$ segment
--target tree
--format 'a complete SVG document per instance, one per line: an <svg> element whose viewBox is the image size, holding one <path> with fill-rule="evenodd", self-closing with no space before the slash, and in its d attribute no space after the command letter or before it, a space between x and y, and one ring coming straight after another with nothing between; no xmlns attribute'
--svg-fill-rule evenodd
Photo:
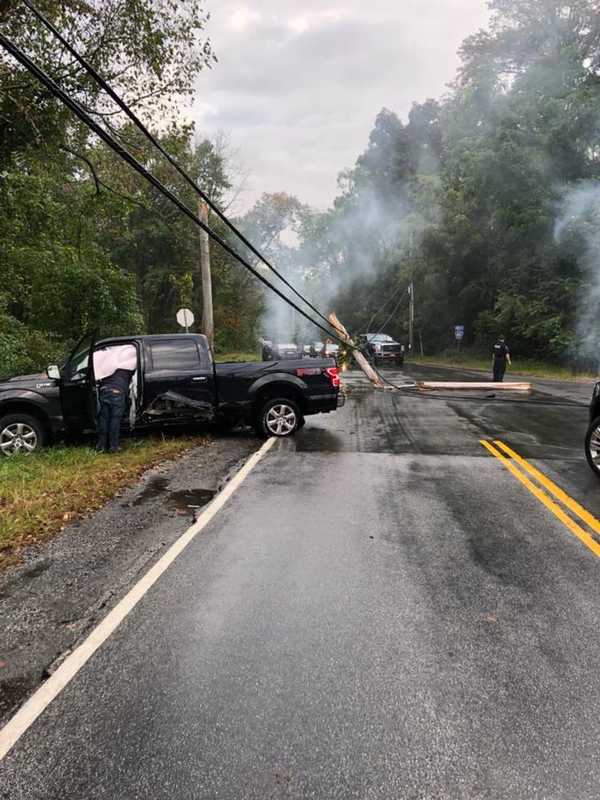
<svg viewBox="0 0 600 800"><path fill-rule="evenodd" d="M600 22L598 3L590 0L493 0L491 26L469 37L461 47L462 63L452 92L442 100L413 106L406 124L385 108L377 117L365 151L341 177L341 192L316 235L322 242L337 241L330 267L340 286L335 302L353 329L363 328L397 285L413 279L419 299L417 323L430 347L441 348L450 344L453 324L464 323L467 331L466 343L485 347L500 329L514 332L513 345L520 354L542 357L572 357L579 334L578 318L597 319L600 303L591 310L588 298L597 297L597 238L589 232L570 240L568 247L555 236L559 219L566 213L564 199L600 179ZM401 336L403 323L400 319L391 333Z"/></svg>
<svg viewBox="0 0 600 800"><path fill-rule="evenodd" d="M173 114L180 99L192 93L195 77L201 69L216 61L209 40L201 37L208 17L197 0L39 0L39 8L64 36L123 97L138 112L166 118ZM0 118L3 122L0 138L0 163L7 160L14 151L21 151L31 145L52 147L63 142L66 137L75 142L88 138L87 131L78 126L63 107L30 75L5 54L0 54ZM5 0L0 17L0 27L3 33L27 53L85 107L90 108L109 125L120 125L113 106L79 64L73 60L20 0Z"/></svg>

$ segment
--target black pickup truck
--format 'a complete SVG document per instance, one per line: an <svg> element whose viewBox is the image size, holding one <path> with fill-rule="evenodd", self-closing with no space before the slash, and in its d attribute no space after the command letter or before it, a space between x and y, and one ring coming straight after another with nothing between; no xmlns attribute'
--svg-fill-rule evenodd
<svg viewBox="0 0 600 800"><path fill-rule="evenodd" d="M193 334L122 337L95 341L93 336L83 337L63 367L50 366L45 374L16 377L0 381L0 453L10 455L19 452L30 452L68 433L80 434L95 427L97 386L94 374L94 352L112 346L133 345L137 352L137 367L131 385L127 424L134 429L178 424L213 423L223 429L232 428L239 424L253 425L260 436L289 436L302 426L306 415L333 411L345 402L335 359L304 359L250 363L215 364L206 336Z"/></svg>

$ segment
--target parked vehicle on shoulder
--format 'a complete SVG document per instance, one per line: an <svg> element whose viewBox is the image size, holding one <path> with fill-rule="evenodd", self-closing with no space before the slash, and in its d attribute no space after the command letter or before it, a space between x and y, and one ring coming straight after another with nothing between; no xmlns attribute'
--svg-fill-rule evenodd
<svg viewBox="0 0 600 800"><path fill-rule="evenodd" d="M381 333L368 333L359 335L359 341L367 351L369 358L376 364L393 363L397 366L403 366L404 362L405 349L403 345L395 341L391 336Z"/></svg>
<svg viewBox="0 0 600 800"><path fill-rule="evenodd" d="M334 359L288 359L265 362L215 364L206 336L193 334L120 337L96 341L90 335L83 338L63 366L51 365L44 374L15 377L0 381L0 454L30 453L62 437L65 433L78 434L95 429L98 389L94 374L94 353L98 350L130 344L137 349L137 364L130 388L128 403L127 424L132 430L181 424L212 423L227 429L243 424L253 426L259 436L290 436L299 429L308 415L333 411L344 403L337 366Z"/></svg>

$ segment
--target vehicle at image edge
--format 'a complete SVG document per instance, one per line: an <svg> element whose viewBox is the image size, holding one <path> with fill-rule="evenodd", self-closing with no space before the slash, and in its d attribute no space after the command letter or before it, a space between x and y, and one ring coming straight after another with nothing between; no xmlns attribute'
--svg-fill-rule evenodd
<svg viewBox="0 0 600 800"><path fill-rule="evenodd" d="M113 345L133 344L137 351L137 369L131 384L127 423L134 429L181 424L212 423L225 430L240 424L251 424L260 436L288 436L303 426L305 416L333 411L344 403L337 366L333 359L304 359L248 363L215 363L205 336L197 334L172 334L113 338L96 341L90 335L83 338L62 368L50 366L46 373L0 380L0 452L7 455L17 452L30 452L67 434L78 434L95 429L97 388L94 378L92 352Z"/></svg>
<svg viewBox="0 0 600 800"><path fill-rule="evenodd" d="M391 336L381 333L368 333L359 335L358 340L367 349L369 357L377 364L392 362L397 366L403 366L405 349L403 345L395 341Z"/></svg>
<svg viewBox="0 0 600 800"><path fill-rule="evenodd" d="M589 408L589 424L585 439L585 452L588 463L597 476L600 477L600 382L597 382L594 387Z"/></svg>

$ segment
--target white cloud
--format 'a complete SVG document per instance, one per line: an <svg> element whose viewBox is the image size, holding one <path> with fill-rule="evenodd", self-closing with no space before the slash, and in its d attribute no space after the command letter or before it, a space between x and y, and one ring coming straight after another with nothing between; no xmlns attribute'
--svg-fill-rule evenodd
<svg viewBox="0 0 600 800"><path fill-rule="evenodd" d="M309 29L310 25L308 18L305 15L300 17L295 17L289 20L287 24L289 29L296 33L300 34L305 32Z"/></svg>
<svg viewBox="0 0 600 800"><path fill-rule="evenodd" d="M334 8L301 15L290 18L287 23L287 27L295 33L301 34L325 24L338 22L349 15L348 9L342 8Z"/></svg>
<svg viewBox="0 0 600 800"><path fill-rule="evenodd" d="M199 132L211 135L224 130L250 172L249 188L243 202L249 205L264 191L286 191L315 206L326 207L334 199L338 172L351 165L365 148L377 113L384 105L406 118L412 103L440 97L455 74L458 63L457 50L464 38L477 30L487 19L486 0L369 0L338 0L339 4L324 8L325 0L263 0L242 4L237 0L205 0L212 15L208 31L220 62L200 75L193 114Z"/></svg>
<svg viewBox="0 0 600 800"><path fill-rule="evenodd" d="M238 32L243 32L251 25L260 21L261 15L257 12L248 8L247 6L236 6L233 10L229 19L229 27Z"/></svg>

